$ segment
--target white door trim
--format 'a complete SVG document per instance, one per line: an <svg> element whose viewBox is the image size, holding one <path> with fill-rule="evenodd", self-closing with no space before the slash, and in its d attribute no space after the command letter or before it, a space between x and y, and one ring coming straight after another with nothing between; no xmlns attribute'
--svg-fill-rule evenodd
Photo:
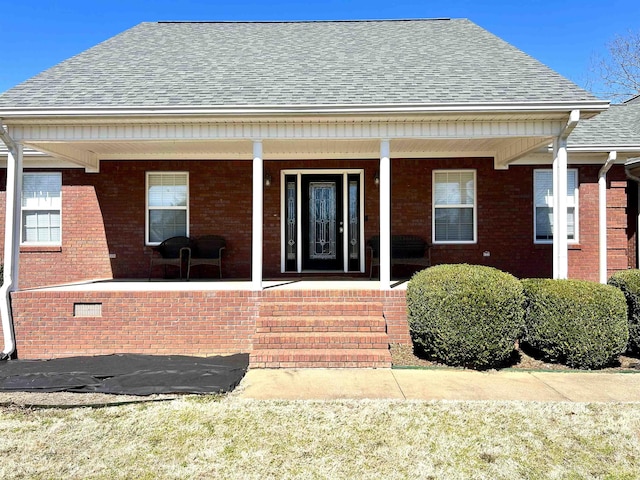
<svg viewBox="0 0 640 480"><path fill-rule="evenodd" d="M349 261L348 254L349 241L348 202L348 175L359 175L360 184L359 213L360 219L359 223L360 249L359 255L360 259L360 272L365 273L364 211L364 194L365 186L364 169L289 169L280 171L281 198L280 202L281 236L281 274L286 272L286 180L286 175L295 175L297 187L296 199L297 229L296 235L298 239L302 239L302 222L298 221L302 218L301 184L303 175L315 175L322 174L343 175L343 212L344 224L343 247L343 272L348 272ZM302 273L302 242L298 240L296 255L297 264L296 269L297 273Z"/></svg>

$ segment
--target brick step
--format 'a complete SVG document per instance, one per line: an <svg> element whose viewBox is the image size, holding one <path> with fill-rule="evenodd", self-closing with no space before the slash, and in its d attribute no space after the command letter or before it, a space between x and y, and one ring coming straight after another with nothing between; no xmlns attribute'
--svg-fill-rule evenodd
<svg viewBox="0 0 640 480"><path fill-rule="evenodd" d="M339 349L267 349L263 350L255 350L250 355L250 368L391 368L391 358L389 350L375 349L353 349L349 350Z"/></svg>
<svg viewBox="0 0 640 480"><path fill-rule="evenodd" d="M256 322L256 333L309 332L385 332L385 320L381 315L371 316L347 316L337 317L332 315L323 317L315 316L275 316L259 317Z"/></svg>
<svg viewBox="0 0 640 480"><path fill-rule="evenodd" d="M262 349L339 349L345 350L358 349L377 349L388 350L388 337L386 333L381 332L298 332L296 333L268 333L258 334L254 339L254 343L253 347L254 351Z"/></svg>
<svg viewBox="0 0 640 480"><path fill-rule="evenodd" d="M382 315L383 307L382 303L378 302L351 302L347 301L337 302L327 298L327 301L302 302L296 302L292 301L262 302L260 306L260 316L322 316L355 316Z"/></svg>

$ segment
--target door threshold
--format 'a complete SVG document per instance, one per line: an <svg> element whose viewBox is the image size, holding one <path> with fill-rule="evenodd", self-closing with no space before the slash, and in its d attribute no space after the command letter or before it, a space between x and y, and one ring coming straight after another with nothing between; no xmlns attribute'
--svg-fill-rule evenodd
<svg viewBox="0 0 640 480"><path fill-rule="evenodd" d="M310 269L306 269L297 273L303 274L314 273L335 274L343 274L356 273L360 273L358 272L346 272L343 270L336 270Z"/></svg>

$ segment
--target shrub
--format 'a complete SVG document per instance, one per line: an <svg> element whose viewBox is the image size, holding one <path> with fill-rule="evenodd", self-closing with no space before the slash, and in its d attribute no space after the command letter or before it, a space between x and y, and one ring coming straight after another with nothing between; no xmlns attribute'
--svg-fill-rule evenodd
<svg viewBox="0 0 640 480"><path fill-rule="evenodd" d="M620 271L612 275L608 280L608 284L620 289L624 295L626 299L628 310L629 336L628 349L640 354L640 270L635 269Z"/></svg>
<svg viewBox="0 0 640 480"><path fill-rule="evenodd" d="M408 318L410 330L414 342L434 358L448 365L458 365L479 368L497 367L510 357L514 350L514 346L523 329L524 301L522 287L517 279L511 275L494 268L475 265L457 264L435 266L415 274L409 283L407 290Z"/></svg>
<svg viewBox="0 0 640 480"><path fill-rule="evenodd" d="M523 340L534 348L540 350L548 359L569 365L574 368L591 369L601 368L610 364L626 349L629 335L626 304L622 292L614 287L586 281L574 280L527 279L522 281L527 303L525 319L525 334Z"/></svg>

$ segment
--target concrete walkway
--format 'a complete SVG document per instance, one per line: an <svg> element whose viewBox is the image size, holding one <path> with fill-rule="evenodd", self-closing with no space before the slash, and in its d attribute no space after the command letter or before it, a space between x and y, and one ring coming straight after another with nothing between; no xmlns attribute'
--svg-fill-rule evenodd
<svg viewBox="0 0 640 480"><path fill-rule="evenodd" d="M242 398L261 399L315 399L319 400L342 399L452 400L498 400L598 402L640 402L640 373L568 372L540 372L516 371L484 372L450 369L255 369L249 370L233 394Z"/></svg>

